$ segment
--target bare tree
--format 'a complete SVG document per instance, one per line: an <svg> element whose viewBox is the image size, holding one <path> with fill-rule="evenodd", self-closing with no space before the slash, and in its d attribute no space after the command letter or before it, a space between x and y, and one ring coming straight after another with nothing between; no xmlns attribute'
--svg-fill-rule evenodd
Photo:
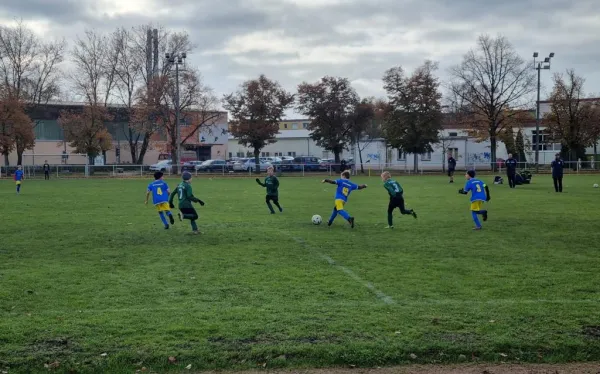
<svg viewBox="0 0 600 374"><path fill-rule="evenodd" d="M514 109L518 109L527 103L527 96L535 90L535 76L533 71L516 52L513 47L505 37L501 36L494 38L487 35L483 35L478 38L476 49L470 51L465 55L461 64L450 69L453 80L450 86L450 90L453 94L467 105L471 112L471 133L481 140L489 140L491 148L491 167L496 171L496 153L498 136L504 129L508 123L507 119L511 117Z"/></svg>
<svg viewBox="0 0 600 374"><path fill-rule="evenodd" d="M586 80L576 74L574 70L567 70L566 76L558 73L554 75L554 87L550 98L551 102L551 111L545 116L548 123L548 130L553 140L561 143L563 155L570 161L575 161L579 158L585 158L585 148L595 144L600 134L600 122L598 118L598 109L600 105L600 100L592 100L586 97L583 87Z"/></svg>

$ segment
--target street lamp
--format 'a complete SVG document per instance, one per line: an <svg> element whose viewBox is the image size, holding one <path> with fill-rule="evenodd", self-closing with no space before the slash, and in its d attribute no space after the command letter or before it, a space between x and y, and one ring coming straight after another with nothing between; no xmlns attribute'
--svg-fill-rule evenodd
<svg viewBox="0 0 600 374"><path fill-rule="evenodd" d="M181 147L180 112L180 108L179 75L179 65L184 65L187 54L184 52L180 52L176 54L174 53L166 53L165 57L169 64L175 64L175 78L176 82L175 103L176 116L175 120L176 132L176 159L174 163L176 165L176 169L177 173L181 173Z"/></svg>
<svg viewBox="0 0 600 374"><path fill-rule="evenodd" d="M536 61L539 55L537 51L533 53L534 63L534 67L537 71L537 91L536 114L536 125L535 158L536 172L540 171L539 170L539 158L540 136L540 96L541 74L541 70L545 69L549 70L551 61L555 54L551 53L542 61Z"/></svg>

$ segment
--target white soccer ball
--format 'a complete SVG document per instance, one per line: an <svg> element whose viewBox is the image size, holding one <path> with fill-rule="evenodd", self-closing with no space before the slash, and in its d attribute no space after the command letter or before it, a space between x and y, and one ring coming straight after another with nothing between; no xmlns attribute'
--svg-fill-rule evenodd
<svg viewBox="0 0 600 374"><path fill-rule="evenodd" d="M598 188L600 186L598 184L594 184L593 186L594 188Z"/></svg>
<svg viewBox="0 0 600 374"><path fill-rule="evenodd" d="M319 215L313 215L312 218L312 223L315 225L320 225L322 222L322 217Z"/></svg>

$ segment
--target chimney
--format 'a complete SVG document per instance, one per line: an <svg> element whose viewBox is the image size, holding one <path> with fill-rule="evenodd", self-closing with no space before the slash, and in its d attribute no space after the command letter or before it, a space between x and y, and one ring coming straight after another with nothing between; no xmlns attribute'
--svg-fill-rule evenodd
<svg viewBox="0 0 600 374"><path fill-rule="evenodd" d="M152 33L151 29L148 29L147 32L146 56L146 63L147 83L149 84L152 79L153 72L152 69Z"/></svg>
<svg viewBox="0 0 600 374"><path fill-rule="evenodd" d="M153 39L154 53L154 60L153 71L154 75L158 75L159 57L159 48L158 33L158 29L154 29L153 31L153 35L154 41Z"/></svg>

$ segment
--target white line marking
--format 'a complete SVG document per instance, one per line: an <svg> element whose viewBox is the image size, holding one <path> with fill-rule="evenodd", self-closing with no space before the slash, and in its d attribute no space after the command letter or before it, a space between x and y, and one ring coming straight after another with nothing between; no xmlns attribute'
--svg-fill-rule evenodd
<svg viewBox="0 0 600 374"><path fill-rule="evenodd" d="M319 257L338 269L343 272L358 283L364 286L376 295L380 299L386 304L390 305L396 303L392 298L376 288L371 282L366 281L361 278L355 273L350 269L344 266L337 263L334 259L327 255L322 253L306 243L303 239L299 238L294 238L296 241L311 251L319 256Z"/></svg>

